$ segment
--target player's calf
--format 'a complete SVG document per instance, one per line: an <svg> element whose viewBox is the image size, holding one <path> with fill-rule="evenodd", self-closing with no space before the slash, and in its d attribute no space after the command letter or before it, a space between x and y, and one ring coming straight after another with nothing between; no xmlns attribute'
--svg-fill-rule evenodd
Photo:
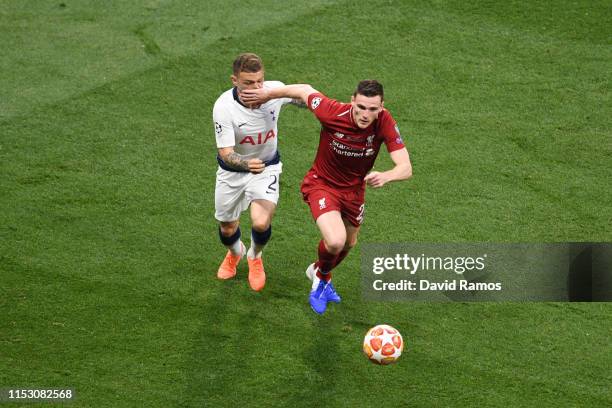
<svg viewBox="0 0 612 408"><path fill-rule="evenodd" d="M315 264L317 271L316 275L320 279L327 281L331 280L331 272L335 265L338 254L330 251L327 246L324 240L320 240L318 246L318 258Z"/></svg>
<svg viewBox="0 0 612 408"><path fill-rule="evenodd" d="M343 249L338 254L335 260L335 262L333 266L334 268L338 266L348 254L352 248L356 245L357 240L356 239L349 241L347 239L347 241Z"/></svg>
<svg viewBox="0 0 612 408"><path fill-rule="evenodd" d="M220 222L219 225L219 230L220 238L222 241L222 243L225 238L229 239L235 234L239 227L239 221L233 221L229 222Z"/></svg>
<svg viewBox="0 0 612 408"><path fill-rule="evenodd" d="M259 230L253 227L251 231L251 247L249 248L248 255L249 258L257 258L261 257L261 253L271 237L272 231L272 226L269 224L265 230Z"/></svg>
<svg viewBox="0 0 612 408"><path fill-rule="evenodd" d="M251 246L247 254L247 259L249 267L249 273L248 278L250 286L253 290L258 291L262 290L265 285L266 276L261 257L261 252L271 237L272 229L271 225L268 225L267 229L261 231L253 227L251 233Z"/></svg>

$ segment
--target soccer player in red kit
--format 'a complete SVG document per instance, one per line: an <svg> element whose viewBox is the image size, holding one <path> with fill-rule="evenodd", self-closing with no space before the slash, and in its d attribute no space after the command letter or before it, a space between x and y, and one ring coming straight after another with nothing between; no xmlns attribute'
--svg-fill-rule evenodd
<svg viewBox="0 0 612 408"><path fill-rule="evenodd" d="M359 83L349 103L343 103L329 98L308 85L297 84L268 89L247 90L243 92L243 99L250 103L264 103L269 100L284 97L302 100L314 114L321 123L320 140L314 164L303 180L301 191L321 232L322 238L318 245L318 260L309 266L306 272L313 282L309 300L314 311L320 314L325 312L328 302L341 302L331 281L332 271L356 244L358 235L365 211L365 184L378 188L392 181L408 179L412 174L412 168L408 152L403 142L397 125L391 114L384 107L384 94L382 84L375 80L366 80ZM382 144L386 147L395 166L385 172L371 171Z"/></svg>

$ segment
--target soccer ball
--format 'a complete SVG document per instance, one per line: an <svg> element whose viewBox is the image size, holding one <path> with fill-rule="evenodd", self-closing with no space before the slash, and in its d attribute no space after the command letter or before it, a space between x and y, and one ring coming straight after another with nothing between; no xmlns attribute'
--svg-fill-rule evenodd
<svg viewBox="0 0 612 408"><path fill-rule="evenodd" d="M402 352L404 344L402 337L398 330L388 325L377 325L369 330L366 334L363 343L363 352L370 361L377 364L386 365L396 362Z"/></svg>

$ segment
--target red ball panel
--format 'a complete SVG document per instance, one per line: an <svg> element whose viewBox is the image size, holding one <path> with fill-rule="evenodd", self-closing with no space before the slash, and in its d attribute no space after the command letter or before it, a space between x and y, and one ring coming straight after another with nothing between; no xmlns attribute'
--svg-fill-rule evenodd
<svg viewBox="0 0 612 408"><path fill-rule="evenodd" d="M376 337L370 339L370 345L374 351L378 351L381 349L382 345L382 341L380 338Z"/></svg>
<svg viewBox="0 0 612 408"><path fill-rule="evenodd" d="M396 348L402 348L402 340L400 336L398 335L396 335L392 337L392 339L393 343Z"/></svg>
<svg viewBox="0 0 612 408"><path fill-rule="evenodd" d="M382 349L381 353L385 356L389 356L394 354L395 352L395 347L393 344L389 343L385 343L382 348Z"/></svg>

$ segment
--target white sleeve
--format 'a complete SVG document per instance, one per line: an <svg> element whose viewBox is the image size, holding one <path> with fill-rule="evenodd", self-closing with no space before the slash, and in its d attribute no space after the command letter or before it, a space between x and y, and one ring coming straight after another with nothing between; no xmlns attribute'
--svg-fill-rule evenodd
<svg viewBox="0 0 612 408"><path fill-rule="evenodd" d="M215 103L213 110L213 117L217 148L230 147L235 145L235 135L229 111L220 103Z"/></svg>
<svg viewBox="0 0 612 408"><path fill-rule="evenodd" d="M279 81L266 81L265 83L267 88L276 88L281 87L286 85L283 82ZM293 101L293 99L289 98L280 98L277 100L281 101L281 104L283 105L294 102Z"/></svg>

